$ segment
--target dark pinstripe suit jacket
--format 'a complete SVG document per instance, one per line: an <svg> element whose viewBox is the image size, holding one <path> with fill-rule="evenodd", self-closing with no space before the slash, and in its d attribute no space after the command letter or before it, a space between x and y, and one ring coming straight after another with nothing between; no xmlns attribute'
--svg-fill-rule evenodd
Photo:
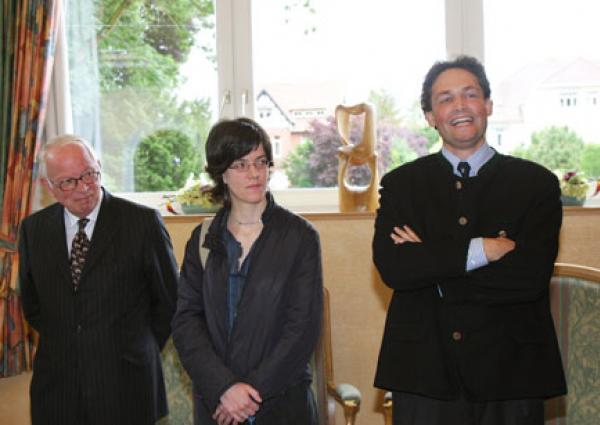
<svg viewBox="0 0 600 425"><path fill-rule="evenodd" d="M166 398L159 353L170 333L170 321L175 310L177 270L168 233L156 211L110 195L105 191L77 294L73 292L69 267L62 205L55 204L28 217L22 224L19 244L20 266L19 270L22 301L26 319L41 334L35 360L30 392L32 424L76 424L75 403L82 403L89 415L89 424L115 425L150 424L167 412Z"/></svg>

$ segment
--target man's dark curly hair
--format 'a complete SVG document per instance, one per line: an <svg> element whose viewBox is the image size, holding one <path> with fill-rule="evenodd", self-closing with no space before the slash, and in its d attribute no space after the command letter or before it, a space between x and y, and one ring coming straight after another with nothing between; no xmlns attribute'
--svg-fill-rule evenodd
<svg viewBox="0 0 600 425"><path fill-rule="evenodd" d="M424 113L432 111L432 87L440 74L449 69L462 69L472 74L476 77L483 92L485 99L489 99L491 94L490 86L483 65L474 57L463 55L451 61L441 61L437 62L431 67L426 76L422 86L421 101L421 107Z"/></svg>
<svg viewBox="0 0 600 425"><path fill-rule="evenodd" d="M230 202L227 189L223 179L223 175L232 163L262 145L266 156L271 164L273 160L271 143L268 134L258 123L248 118L239 118L222 120L213 126L209 132L205 146L207 164L205 168L215 185L211 192L212 202L221 203L228 206Z"/></svg>

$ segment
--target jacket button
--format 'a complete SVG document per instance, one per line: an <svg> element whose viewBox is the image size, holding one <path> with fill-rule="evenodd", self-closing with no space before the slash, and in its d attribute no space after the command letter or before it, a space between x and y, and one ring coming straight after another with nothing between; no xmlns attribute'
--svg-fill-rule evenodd
<svg viewBox="0 0 600 425"><path fill-rule="evenodd" d="M462 333L459 331L456 331L452 332L452 339L457 342L461 341L463 337Z"/></svg>
<svg viewBox="0 0 600 425"><path fill-rule="evenodd" d="M463 216L462 216L458 219L458 222L461 226L465 226L468 222L467 218Z"/></svg>
<svg viewBox="0 0 600 425"><path fill-rule="evenodd" d="M457 190L461 190L463 186L462 183L463 182L458 181L457 180L455 185Z"/></svg>

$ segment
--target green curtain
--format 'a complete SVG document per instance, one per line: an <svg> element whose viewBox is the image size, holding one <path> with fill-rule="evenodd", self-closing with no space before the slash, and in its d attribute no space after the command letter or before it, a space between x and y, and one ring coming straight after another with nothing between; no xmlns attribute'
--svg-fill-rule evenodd
<svg viewBox="0 0 600 425"><path fill-rule="evenodd" d="M61 0L0 0L1 25L0 30L0 66L2 78L0 85L0 201L2 221L0 227L0 376L11 376L31 368L32 341L33 336L24 320L17 288L18 259L17 244L19 224L30 213L30 197L32 192L34 160L41 139L53 59Z"/></svg>

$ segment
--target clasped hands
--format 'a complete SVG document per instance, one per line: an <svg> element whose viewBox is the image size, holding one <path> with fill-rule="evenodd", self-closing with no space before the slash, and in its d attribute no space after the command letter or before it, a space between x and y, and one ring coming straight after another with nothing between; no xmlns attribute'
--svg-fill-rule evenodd
<svg viewBox="0 0 600 425"><path fill-rule="evenodd" d="M219 425L235 425L243 423L249 417L255 415L258 410L262 401L261 397L258 391L246 383L238 382L225 391L220 398L220 402L212 417Z"/></svg>
<svg viewBox="0 0 600 425"><path fill-rule="evenodd" d="M493 238L482 238L483 242L483 248L488 262L496 261L500 259L509 252L515 249L515 242L512 240L504 236L500 236ZM395 226L390 236L393 241L396 245L407 243L421 243L422 241L420 237L407 224L402 226Z"/></svg>

